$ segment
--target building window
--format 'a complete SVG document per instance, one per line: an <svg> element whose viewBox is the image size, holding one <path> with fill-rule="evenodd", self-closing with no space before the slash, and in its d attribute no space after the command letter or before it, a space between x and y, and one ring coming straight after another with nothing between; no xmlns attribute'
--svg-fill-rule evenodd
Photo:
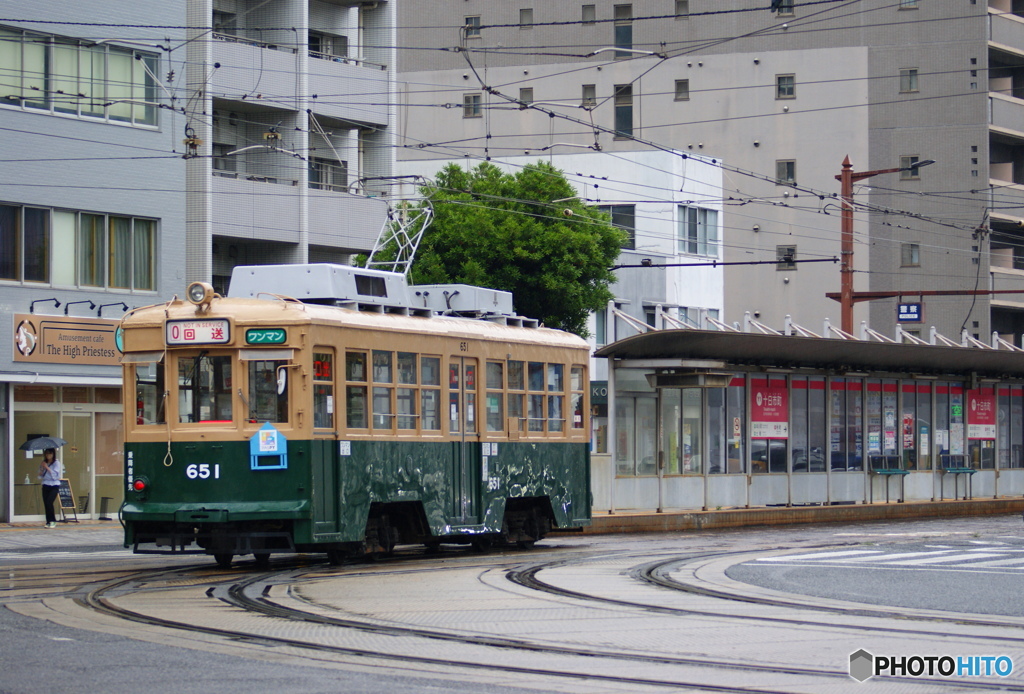
<svg viewBox="0 0 1024 694"><path fill-rule="evenodd" d="M677 20L689 18L689 0L675 0L675 17Z"/></svg>
<svg viewBox="0 0 1024 694"><path fill-rule="evenodd" d="M619 5L615 5L613 13L614 19L614 44L615 48L620 49L615 54L616 59L628 58L632 56L633 41L632 8L632 4L623 4Z"/></svg>
<svg viewBox="0 0 1024 694"><path fill-rule="evenodd" d="M520 88L519 95L520 109L525 108L534 101L534 88Z"/></svg>
<svg viewBox="0 0 1024 694"><path fill-rule="evenodd" d="M790 15L794 14L795 0L778 0L777 4L778 14L781 15Z"/></svg>
<svg viewBox="0 0 1024 694"><path fill-rule="evenodd" d="M324 34L310 31L308 37L308 42L309 54L311 57L328 60L334 60L337 58L345 58L348 54L348 38L345 36Z"/></svg>
<svg viewBox="0 0 1024 694"><path fill-rule="evenodd" d="M534 22L533 8L521 8L519 11L519 29L531 29Z"/></svg>
<svg viewBox="0 0 1024 694"><path fill-rule="evenodd" d="M899 70L900 82L900 92L903 93L919 91L918 82L918 72L917 68L905 68Z"/></svg>
<svg viewBox="0 0 1024 694"><path fill-rule="evenodd" d="M794 271L797 269L796 259L797 249L797 245L780 245L776 247L777 261L777 270Z"/></svg>
<svg viewBox="0 0 1024 694"><path fill-rule="evenodd" d="M631 84L614 85L614 129L616 138L631 138L633 135L633 96Z"/></svg>
<svg viewBox="0 0 1024 694"><path fill-rule="evenodd" d="M155 287L156 220L11 205L0 205L0 280L49 283L53 285L103 287L152 291Z"/></svg>
<svg viewBox="0 0 1024 694"><path fill-rule="evenodd" d="M158 55L118 47L8 29L0 29L0 104L76 117L139 125L156 126L158 108L156 75L159 69Z"/></svg>
<svg viewBox="0 0 1024 694"><path fill-rule="evenodd" d="M583 24L592 24L596 22L596 6L593 4L584 4L582 7L581 19Z"/></svg>
<svg viewBox="0 0 1024 694"><path fill-rule="evenodd" d="M347 162L339 161L333 159L312 157L309 160L309 188L317 190L328 190L340 192L346 191L348 187L347 172Z"/></svg>
<svg viewBox="0 0 1024 694"><path fill-rule="evenodd" d="M675 80L675 92L674 101L680 101L689 100L690 96L689 79L683 79L681 80Z"/></svg>
<svg viewBox="0 0 1024 694"><path fill-rule="evenodd" d="M232 145L216 142L212 144L212 155L213 171L215 175L234 177L236 169L236 159L228 154L237 148Z"/></svg>
<svg viewBox="0 0 1024 694"><path fill-rule="evenodd" d="M776 99L791 99L795 98L795 75L791 74L776 75Z"/></svg>
<svg viewBox="0 0 1024 694"><path fill-rule="evenodd" d="M691 206L678 205L678 251L685 254L712 257L718 257L719 253L718 216L718 211Z"/></svg>
<svg viewBox="0 0 1024 694"><path fill-rule="evenodd" d="M597 104L596 99L596 86L592 84L584 84L582 87L582 94L581 107L587 110L591 110L595 108Z"/></svg>
<svg viewBox="0 0 1024 694"><path fill-rule="evenodd" d="M899 9L917 9L919 5L918 0L900 0Z"/></svg>
<svg viewBox="0 0 1024 694"><path fill-rule="evenodd" d="M795 172L796 168L796 164L795 160L776 160L776 183L780 185L796 185L796 177Z"/></svg>
<svg viewBox="0 0 1024 694"><path fill-rule="evenodd" d="M635 205L601 205L598 209L610 215L613 226L625 233L626 237L623 242L621 247L625 249L635 249Z"/></svg>
<svg viewBox="0 0 1024 694"><path fill-rule="evenodd" d="M465 38L479 38L481 35L481 20L480 16L470 16L465 18L464 26Z"/></svg>
<svg viewBox="0 0 1024 694"><path fill-rule="evenodd" d="M900 180L919 180L920 176L919 169L913 166L919 162L919 157L915 155L909 156L901 156L899 161L900 173Z"/></svg>
<svg viewBox="0 0 1024 694"><path fill-rule="evenodd" d="M474 94L468 94L464 95L463 114L463 118L477 118L481 117L481 94L478 93Z"/></svg>
<svg viewBox="0 0 1024 694"><path fill-rule="evenodd" d="M920 246L916 243L901 243L901 267L916 267L920 266Z"/></svg>

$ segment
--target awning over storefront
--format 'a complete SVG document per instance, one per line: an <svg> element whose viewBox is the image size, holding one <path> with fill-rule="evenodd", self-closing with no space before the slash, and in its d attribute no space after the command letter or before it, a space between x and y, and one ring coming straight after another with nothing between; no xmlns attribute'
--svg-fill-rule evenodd
<svg viewBox="0 0 1024 694"><path fill-rule="evenodd" d="M686 361L713 361L738 366L823 369L841 373L853 371L890 372L927 375L955 375L1017 379L1024 378L1024 352L975 348L905 344L700 330L658 330L625 338L595 351L595 356L626 360L678 360L683 368ZM658 366L672 366L667 362Z"/></svg>

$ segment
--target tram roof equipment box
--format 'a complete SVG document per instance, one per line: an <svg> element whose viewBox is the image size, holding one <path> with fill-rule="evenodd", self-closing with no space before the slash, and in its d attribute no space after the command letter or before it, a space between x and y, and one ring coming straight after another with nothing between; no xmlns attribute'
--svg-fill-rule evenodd
<svg viewBox="0 0 1024 694"><path fill-rule="evenodd" d="M312 303L321 303L365 310L401 310L427 314L435 313L474 316L514 316L511 292L460 284L422 285L409 286L404 274L335 264L279 265L236 266L233 270L229 293L231 297L257 298L261 295L281 295Z"/></svg>

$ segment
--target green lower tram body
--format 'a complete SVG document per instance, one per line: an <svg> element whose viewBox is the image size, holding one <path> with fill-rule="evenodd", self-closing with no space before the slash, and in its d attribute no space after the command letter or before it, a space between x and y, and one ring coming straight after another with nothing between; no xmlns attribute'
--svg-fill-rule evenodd
<svg viewBox="0 0 1024 694"><path fill-rule="evenodd" d="M121 512L125 527L125 546L139 553L207 553L229 563L233 555L253 554L259 560L280 552L325 552L333 559L353 553L389 551L398 544L470 543L484 545L497 541L531 544L553 529L569 529L589 525L591 517L589 446L585 443L525 441L498 442L344 441L318 439L287 442L286 455L271 460L251 455L250 442L207 442L167 443L129 443L126 447L126 500ZM143 491L136 491L135 481L145 484Z"/></svg>

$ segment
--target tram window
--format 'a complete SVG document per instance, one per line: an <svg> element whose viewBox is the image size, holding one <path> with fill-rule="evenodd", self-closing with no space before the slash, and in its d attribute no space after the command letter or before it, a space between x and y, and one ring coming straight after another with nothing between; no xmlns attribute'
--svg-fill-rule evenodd
<svg viewBox="0 0 1024 694"><path fill-rule="evenodd" d="M584 384L583 375L584 371L582 366L572 366L570 372L570 387L573 392L571 398L571 404L573 428L579 429L583 428L584 424L583 410L584 406Z"/></svg>
<svg viewBox="0 0 1024 694"><path fill-rule="evenodd" d="M136 395L136 423L140 425L145 424L162 424L166 422L165 409L164 361L157 363L153 362L136 364L135 369Z"/></svg>
<svg viewBox="0 0 1024 694"><path fill-rule="evenodd" d="M511 360L507 362L508 370L508 390L524 390L524 362L520 361L513 361Z"/></svg>
<svg viewBox="0 0 1024 694"><path fill-rule="evenodd" d="M390 429L392 425L392 413L391 398L392 388L373 387L373 429Z"/></svg>
<svg viewBox="0 0 1024 694"><path fill-rule="evenodd" d="M373 350L373 381L376 383L393 383L392 366L392 352Z"/></svg>
<svg viewBox="0 0 1024 694"><path fill-rule="evenodd" d="M490 390L498 390L503 389L504 385L503 373L504 369L504 364L500 362L487 362L486 367L486 387Z"/></svg>
<svg viewBox="0 0 1024 694"><path fill-rule="evenodd" d="M367 428L367 410L366 406L367 394L367 390L366 386L356 386L348 385L346 391L346 421L349 428Z"/></svg>
<svg viewBox="0 0 1024 694"><path fill-rule="evenodd" d="M288 393L287 380L279 380L280 375L279 368L288 366L286 361L265 361L248 361L249 391L249 408L248 419L260 422L288 422Z"/></svg>
<svg viewBox="0 0 1024 694"><path fill-rule="evenodd" d="M547 369L547 390L552 391L559 392L564 390L564 382L563 378L564 368L563 364L548 364Z"/></svg>
<svg viewBox="0 0 1024 694"><path fill-rule="evenodd" d="M426 430L440 430L440 391L435 389L423 389L421 392L421 429Z"/></svg>
<svg viewBox="0 0 1024 694"><path fill-rule="evenodd" d="M528 362L528 376L529 390L534 391L541 391L545 390L544 381L544 364L539 362Z"/></svg>
<svg viewBox="0 0 1024 694"><path fill-rule="evenodd" d="M552 395L548 397L548 430L554 432L560 432L564 430L563 404L564 396L560 395Z"/></svg>
<svg viewBox="0 0 1024 694"><path fill-rule="evenodd" d="M421 374L421 384L427 386L440 386L441 382L440 377L440 357L427 357L425 356L420 358Z"/></svg>
<svg viewBox="0 0 1024 694"><path fill-rule="evenodd" d="M528 430L532 432L540 432L544 431L544 419L543 404L544 396L539 394L533 394L531 393L528 398L528 411L527 415L528 421Z"/></svg>
<svg viewBox="0 0 1024 694"><path fill-rule="evenodd" d="M524 390L524 362L520 361L509 360L507 363L507 388L511 391L519 390L520 391ZM506 398L507 410L507 417L511 419L515 419L518 425L517 429L521 431L522 429L521 423L524 417L524 395L520 393L508 393Z"/></svg>
<svg viewBox="0 0 1024 694"><path fill-rule="evenodd" d="M348 352L346 355L346 380L361 382L366 381L366 354L358 352Z"/></svg>
<svg viewBox="0 0 1024 694"><path fill-rule="evenodd" d="M178 356L178 410L179 422L186 423L212 421L232 421L232 384L231 360L229 356L210 356L204 351L193 357Z"/></svg>
<svg viewBox="0 0 1024 694"><path fill-rule="evenodd" d="M334 401L333 394L333 354L329 352L314 352L314 358L313 409L314 427L323 428L329 428L333 426Z"/></svg>
<svg viewBox="0 0 1024 694"><path fill-rule="evenodd" d="M486 362L486 384L488 391L486 395L486 418L487 430L491 432L499 432L504 430L503 401L504 373L504 364L500 362Z"/></svg>
<svg viewBox="0 0 1024 694"><path fill-rule="evenodd" d="M441 427L440 404L440 390L425 387L420 390L421 416L421 430L439 431ZM439 357L421 356L420 361L420 381L422 386L441 386L441 363Z"/></svg>
<svg viewBox="0 0 1024 694"><path fill-rule="evenodd" d="M399 352L397 355L398 377L398 383L403 384L417 384L416 363L416 354Z"/></svg>
<svg viewBox="0 0 1024 694"><path fill-rule="evenodd" d="M397 425L398 429L416 429L416 389L410 388L397 388Z"/></svg>

